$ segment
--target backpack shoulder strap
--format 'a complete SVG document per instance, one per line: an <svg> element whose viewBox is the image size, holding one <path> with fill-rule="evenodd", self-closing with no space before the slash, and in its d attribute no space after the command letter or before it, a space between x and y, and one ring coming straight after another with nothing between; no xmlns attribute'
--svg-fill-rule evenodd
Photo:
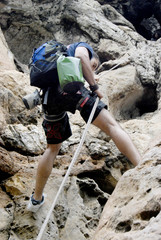
<svg viewBox="0 0 161 240"><path fill-rule="evenodd" d="M48 42L47 43L45 50L45 54L43 55L46 59L47 58L51 56L51 54L55 54L60 52L61 53L64 55L67 55L67 47L63 44L57 41L53 40L52 40Z"/></svg>
<svg viewBox="0 0 161 240"><path fill-rule="evenodd" d="M46 105L47 105L49 92L49 88L48 88L45 93L44 95L43 104Z"/></svg>

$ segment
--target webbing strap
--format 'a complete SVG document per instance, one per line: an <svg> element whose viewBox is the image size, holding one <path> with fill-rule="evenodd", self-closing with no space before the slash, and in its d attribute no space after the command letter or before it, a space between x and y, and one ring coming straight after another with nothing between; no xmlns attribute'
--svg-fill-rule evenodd
<svg viewBox="0 0 161 240"><path fill-rule="evenodd" d="M50 122L56 122L64 118L67 113L65 112L62 113L58 115L50 115L44 114L44 119Z"/></svg>
<svg viewBox="0 0 161 240"><path fill-rule="evenodd" d="M46 105L47 105L49 92L49 87L45 93L43 104Z"/></svg>
<svg viewBox="0 0 161 240"><path fill-rule="evenodd" d="M56 204L58 198L62 190L69 175L72 167L77 159L78 155L79 155L80 151L85 139L86 135L87 132L90 124L92 120L97 106L99 101L99 97L97 97L95 103L91 112L87 123L84 131L80 142L76 151L71 162L64 178L60 186L55 198L49 211L44 222L36 239L37 240L41 240L42 237L47 224L49 220L53 210Z"/></svg>

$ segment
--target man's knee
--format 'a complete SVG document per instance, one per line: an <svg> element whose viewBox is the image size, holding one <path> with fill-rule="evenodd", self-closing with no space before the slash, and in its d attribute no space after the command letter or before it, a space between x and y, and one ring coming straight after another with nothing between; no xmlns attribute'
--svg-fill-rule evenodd
<svg viewBox="0 0 161 240"><path fill-rule="evenodd" d="M99 114L97 118L93 121L93 124L99 128L103 131L110 136L111 136L111 132L112 132L118 128L120 128L120 126L114 118L109 112L108 110L104 109L102 109L102 110Z"/></svg>
<svg viewBox="0 0 161 240"><path fill-rule="evenodd" d="M61 147L61 143L57 144L47 144L47 149L51 151L50 152L58 153Z"/></svg>

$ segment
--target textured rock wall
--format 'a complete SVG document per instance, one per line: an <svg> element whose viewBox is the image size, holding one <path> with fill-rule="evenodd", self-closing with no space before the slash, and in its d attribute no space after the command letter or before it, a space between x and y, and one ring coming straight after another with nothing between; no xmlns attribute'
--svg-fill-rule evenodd
<svg viewBox="0 0 161 240"><path fill-rule="evenodd" d="M161 207L160 203L161 197L160 172L161 168L160 149L160 145L161 141L159 139L153 142L153 147L148 151L144 155L142 163L136 168L132 170L127 171L120 180L118 184L110 198L105 207L97 230L94 238L92 239L99 240L105 239L108 240L112 239L127 240L139 239L140 240L144 239L148 240L153 239L159 240L161 236L160 224L161 224L160 220L161 212L160 214Z"/></svg>
<svg viewBox="0 0 161 240"><path fill-rule="evenodd" d="M97 49L99 43L102 38L108 38L121 44L125 45L124 41L130 41L128 35L114 24L112 23L111 18L113 18L113 21L117 19L116 24L123 23L131 28L133 28L131 24L124 19L108 5L106 8L101 6L97 1L87 1L75 2L74 0L70 1L59 1L61 0L43 2L29 1L8 0L6 4L3 4L0 12L1 22L1 26L2 28L10 48L21 62L28 63L33 48L46 40L53 38L61 40L66 44L79 40L91 43ZM17 42L19 42L19 46L17 46ZM78 12L78 5L80 6Z"/></svg>
<svg viewBox="0 0 161 240"><path fill-rule="evenodd" d="M123 1L117 0L118 1L112 0L105 0L107 1L102 0L98 0L100 3L104 5L109 4L112 6L120 13L129 21L131 22L139 33L147 39L151 39L156 40L158 39L158 36L155 36L156 32L158 32L159 33L159 37L161 37L161 14L160 16L161 8L161 1L159 0L141 0L143 1L135 0L126 1L128 0Z"/></svg>
<svg viewBox="0 0 161 240"><path fill-rule="evenodd" d="M50 239L61 240L109 239L113 240L138 239L153 239L160 240L160 185L160 158L161 100L160 96L161 76L161 67L160 63L161 57L161 41L152 42L145 39L136 32L134 26L109 5L102 5L96 1L30 1L7 0L0 3L1 8L0 12L1 24L4 35L0 32L0 48L1 52L0 61L0 110L1 114L0 125L0 210L1 214L0 239L9 240L35 239L45 218L64 175L79 142L85 126L80 117L78 112L74 115L70 115L73 134L68 140L64 142L60 152L54 164L51 176L45 189L46 203L38 213L32 214L26 211L26 205L34 187L36 169L39 158L46 146L45 138L41 125L42 117L41 106L29 111L25 109L21 98L26 94L31 92L35 89L29 86L29 76L25 64L31 55L32 48L44 41L51 38L62 39L65 44L74 41L88 41L98 53L102 63L98 71L98 83L111 113L117 118L121 125L130 135L143 157L142 162L137 168L133 169L130 163L116 148L110 138L91 125L80 155L73 169L55 208L43 237L44 240ZM115 70L109 70L116 66Z"/></svg>

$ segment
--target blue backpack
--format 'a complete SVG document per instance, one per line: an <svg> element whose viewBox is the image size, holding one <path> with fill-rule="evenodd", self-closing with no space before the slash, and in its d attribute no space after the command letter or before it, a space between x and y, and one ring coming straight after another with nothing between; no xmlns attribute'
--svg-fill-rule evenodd
<svg viewBox="0 0 161 240"><path fill-rule="evenodd" d="M67 55L67 50L66 46L61 43L54 40L52 40L45 43L33 51L32 57L30 60L29 66L30 72L30 85L33 86L37 87L42 89L54 86L56 82L58 82L57 64L57 60L60 55Z"/></svg>

